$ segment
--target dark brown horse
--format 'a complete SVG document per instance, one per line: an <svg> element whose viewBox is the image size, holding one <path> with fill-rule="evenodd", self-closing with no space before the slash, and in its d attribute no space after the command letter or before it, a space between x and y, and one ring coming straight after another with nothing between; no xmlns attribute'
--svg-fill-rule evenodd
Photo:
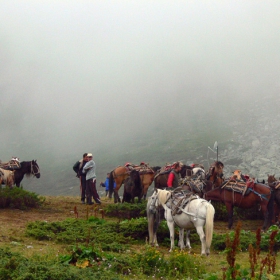
<svg viewBox="0 0 280 280"><path fill-rule="evenodd" d="M280 224L280 180L275 178L275 174L273 175L268 175L268 177L267 181L269 186L272 190L273 191L274 203L275 201L274 214L275 214L274 217L275 223Z"/></svg>
<svg viewBox="0 0 280 280"><path fill-rule="evenodd" d="M170 172L171 172L171 169L165 172L159 173L158 172L155 176L154 181L154 188L157 189L164 189L168 187L167 184L168 177ZM189 169L187 165L182 165L182 167L180 173L181 178L184 178L186 175L188 169Z"/></svg>
<svg viewBox="0 0 280 280"><path fill-rule="evenodd" d="M126 202L129 203L134 203L134 198L137 197L138 199L138 203L141 203L141 199L143 195L143 187L141 183L141 179L140 176L139 171L135 170L131 170L130 173L129 177L124 180L124 191L123 196L122 203Z"/></svg>
<svg viewBox="0 0 280 280"><path fill-rule="evenodd" d="M244 209L248 209L253 207L258 204L259 204L262 211L264 217L263 230L265 230L270 226L273 210L273 199L271 199L271 190L269 186L252 181L248 182L245 194L242 192L235 191L232 187L227 189L227 185L230 185L230 180L226 180L221 186L217 188L212 188L209 184L204 195L205 200L219 201L224 203L226 207L228 214L228 228L231 229L233 224L233 207L235 206Z"/></svg>
<svg viewBox="0 0 280 280"><path fill-rule="evenodd" d="M15 169L14 172L14 177L15 185L20 188L20 184L23 179L24 175L25 175L28 177L33 176L37 178L40 178L40 169L36 159L31 161L24 161L20 162L20 166L22 166L18 169Z"/></svg>

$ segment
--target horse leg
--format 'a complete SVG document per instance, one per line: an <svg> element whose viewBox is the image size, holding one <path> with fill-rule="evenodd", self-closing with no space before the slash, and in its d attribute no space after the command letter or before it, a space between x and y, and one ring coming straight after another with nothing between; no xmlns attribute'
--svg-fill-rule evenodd
<svg viewBox="0 0 280 280"><path fill-rule="evenodd" d="M178 245L182 251L183 249L184 251L185 246L184 241L184 228L180 228L179 233L179 238Z"/></svg>
<svg viewBox="0 0 280 280"><path fill-rule="evenodd" d="M170 240L171 244L169 252L171 252L174 248L174 234L175 236L174 222L173 217L171 215L171 210L167 211L165 211L165 218L167 222L168 227L170 232Z"/></svg>
<svg viewBox="0 0 280 280"><path fill-rule="evenodd" d="M200 237L201 243L201 255L207 255L205 254L209 255L209 252L206 252L206 237L202 226L197 226L196 229L197 232Z"/></svg>
<svg viewBox="0 0 280 280"><path fill-rule="evenodd" d="M231 229L233 225L233 205L229 203L224 204L226 205L226 207L228 214L228 229Z"/></svg>
<svg viewBox="0 0 280 280"><path fill-rule="evenodd" d="M190 240L189 236L190 238L190 230L187 230L186 233L186 247L189 249L191 249Z"/></svg>

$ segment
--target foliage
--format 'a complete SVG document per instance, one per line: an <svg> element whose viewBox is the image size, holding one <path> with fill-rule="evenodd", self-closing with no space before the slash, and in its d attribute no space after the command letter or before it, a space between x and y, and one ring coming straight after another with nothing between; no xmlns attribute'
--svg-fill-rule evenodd
<svg viewBox="0 0 280 280"><path fill-rule="evenodd" d="M93 217L88 220L78 219L67 219L63 221L55 222L37 221L28 223L25 234L30 237L34 238L38 240L50 240L65 244L72 244L78 242L92 242L104 244L102 246L103 250L114 249L116 246L115 250L119 251L129 242L130 238L124 237L123 233L120 231L118 223L108 222L102 219L94 218ZM120 246L117 244L124 244Z"/></svg>
<svg viewBox="0 0 280 280"><path fill-rule="evenodd" d="M236 263L236 258L237 254L240 249L240 242L241 222L238 222L237 226L235 230L233 238L227 235L226 244L226 249L225 251L227 256L226 259L229 267L224 267L224 262L222 267L223 275L223 280L240 279L244 280L255 279L276 279L275 277L280 275L275 275L276 259L274 251L275 238L279 230L274 229L270 229L269 236L269 249L267 254L265 258L260 260L261 233L259 228L256 232L256 236L255 247L251 244L248 245L249 253L250 268L241 268L240 264ZM205 274L204 278L208 280L212 280L219 279L218 274Z"/></svg>
<svg viewBox="0 0 280 280"><path fill-rule="evenodd" d="M122 203L110 204L106 206L105 212L107 216L112 217L117 217L120 219L128 219L142 217L146 216L146 202L141 202L143 203L133 203L135 204L129 203Z"/></svg>
<svg viewBox="0 0 280 280"><path fill-rule="evenodd" d="M18 209L37 208L41 206L45 200L43 197L40 197L36 194L35 193L24 190L20 187L20 188L16 187L12 188L8 187L0 187L0 208L14 208Z"/></svg>
<svg viewBox="0 0 280 280"><path fill-rule="evenodd" d="M272 231L277 230L277 233L275 237L276 242L274 247L275 251L280 249L280 231L276 225L270 227L267 231L262 233L259 246L262 251L269 251L270 235ZM256 247L257 241L255 238L255 233L250 231L241 230L239 234L239 250L242 251L247 251L249 247L250 243L251 244ZM233 231L231 231L227 234L213 234L212 246L215 250L219 251L227 249L226 248L226 241L228 236L232 241L236 233Z"/></svg>

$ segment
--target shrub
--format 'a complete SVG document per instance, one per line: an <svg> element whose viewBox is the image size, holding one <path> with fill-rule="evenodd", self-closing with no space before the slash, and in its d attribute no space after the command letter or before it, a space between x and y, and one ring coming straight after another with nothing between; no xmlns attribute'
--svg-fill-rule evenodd
<svg viewBox="0 0 280 280"><path fill-rule="evenodd" d="M122 203L110 204L106 206L105 212L107 216L112 217L117 217L121 220L122 219L128 219L142 217L146 217L146 201L141 202L143 203L133 203L135 204L129 203Z"/></svg>
<svg viewBox="0 0 280 280"><path fill-rule="evenodd" d="M18 209L37 208L41 206L45 200L45 198L44 197L40 197L36 194L35 193L26 191L21 188L15 187L14 188L4 187L5 188L0 187L0 208L14 208Z"/></svg>

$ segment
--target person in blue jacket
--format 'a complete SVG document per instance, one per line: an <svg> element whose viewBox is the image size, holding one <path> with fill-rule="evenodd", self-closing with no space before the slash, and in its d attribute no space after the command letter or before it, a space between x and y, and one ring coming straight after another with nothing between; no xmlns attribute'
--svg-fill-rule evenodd
<svg viewBox="0 0 280 280"><path fill-rule="evenodd" d="M107 177L105 181L106 182L102 182L101 181L100 186L105 187L105 196L108 197L109 193L109 181L110 173L107 173ZM116 187L116 183L114 181L114 188Z"/></svg>

